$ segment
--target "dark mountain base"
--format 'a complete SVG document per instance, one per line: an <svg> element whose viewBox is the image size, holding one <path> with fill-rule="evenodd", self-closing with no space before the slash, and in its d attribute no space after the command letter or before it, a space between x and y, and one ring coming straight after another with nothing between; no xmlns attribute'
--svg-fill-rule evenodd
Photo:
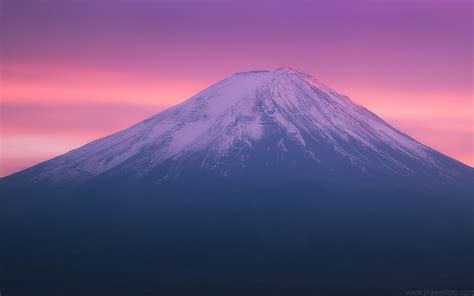
<svg viewBox="0 0 474 296"><path fill-rule="evenodd" d="M91 184L87 187L58 189L28 188L12 191L3 186L0 210L0 229L2 236L0 247L0 292L5 296L14 295L406 295L407 290L428 289L474 289L474 211L470 188L455 186L425 186L417 190L388 185L381 182L361 183L334 190L330 183L319 185L309 182L295 182L261 178L250 187L224 179L207 182L194 179L194 183L161 186L122 184L118 186L98 187Z"/></svg>

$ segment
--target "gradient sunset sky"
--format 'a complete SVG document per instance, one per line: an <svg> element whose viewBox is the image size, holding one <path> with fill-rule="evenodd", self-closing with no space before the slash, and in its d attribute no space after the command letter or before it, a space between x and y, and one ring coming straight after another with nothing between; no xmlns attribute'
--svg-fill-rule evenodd
<svg viewBox="0 0 474 296"><path fill-rule="evenodd" d="M4 176L63 153L95 139L119 130L186 99L207 86L236 72L260 69L270 70L283 66L288 66L316 77L320 81L368 108L399 129L425 144L467 164L474 166L473 78L473 2L469 0L353 1L248 1L224 0L220 1L182 0L175 1L49 0L2 0L0 4L1 76L1 109L0 176Z"/></svg>

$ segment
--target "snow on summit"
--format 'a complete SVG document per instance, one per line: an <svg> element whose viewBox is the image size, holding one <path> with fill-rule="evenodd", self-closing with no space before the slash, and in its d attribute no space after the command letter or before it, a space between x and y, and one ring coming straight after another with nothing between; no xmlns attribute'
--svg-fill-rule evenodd
<svg viewBox="0 0 474 296"><path fill-rule="evenodd" d="M273 71L261 71L239 72L207 88L182 103L155 115L127 129L90 143L30 169L30 182L46 182L50 183L77 182L105 174L125 172L138 178L153 172L160 178L189 168L211 171L228 175L236 168L245 168L248 162L258 163L260 156L275 153L275 159L283 159L279 166L298 166L302 158L316 168L335 171L356 170L362 174L411 175L419 174L454 177L456 173L454 167L460 164L421 144L392 127L377 116L348 98L321 84L309 75L287 68L280 68ZM259 165L268 166L276 165L268 162Z"/></svg>

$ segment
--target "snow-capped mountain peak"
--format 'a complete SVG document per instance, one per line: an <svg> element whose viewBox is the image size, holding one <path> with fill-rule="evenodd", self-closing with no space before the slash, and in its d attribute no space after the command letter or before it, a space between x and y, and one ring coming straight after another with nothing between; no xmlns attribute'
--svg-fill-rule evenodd
<svg viewBox="0 0 474 296"><path fill-rule="evenodd" d="M189 169L227 175L250 165L284 168L288 166L342 173L346 171L357 171L362 174L442 176L455 179L460 164L421 144L397 130L366 109L320 83L312 77L284 66L273 71L239 72L213 85L180 104L155 115L125 130L95 141L30 169L31 182L78 182L106 174L127 174L138 178L153 173L155 181L176 176Z"/></svg>

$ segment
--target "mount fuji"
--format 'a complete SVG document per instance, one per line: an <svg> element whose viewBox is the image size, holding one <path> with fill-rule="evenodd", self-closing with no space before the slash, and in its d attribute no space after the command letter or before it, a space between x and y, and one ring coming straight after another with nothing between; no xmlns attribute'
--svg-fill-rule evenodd
<svg viewBox="0 0 474 296"><path fill-rule="evenodd" d="M199 175L234 176L259 172L290 171L294 178L295 174L312 175L343 176L348 174L372 177L422 177L441 180L455 180L472 176L472 169L427 147L394 128L373 113L307 75L288 68L280 68L274 71L256 71L237 73L213 85L180 104L151 117L125 130L98 140L10 177L6 179L19 179L23 182L61 185L86 182L90 180L118 178L140 179L159 184L174 182L185 176Z"/></svg>
<svg viewBox="0 0 474 296"><path fill-rule="evenodd" d="M368 110L307 75L288 68L275 70L237 73L213 85L180 104L151 117L127 129L98 140L28 169L0 179L0 291L6 295L373 295L404 295L413 291L474 291L474 212L473 169L422 144L396 129Z"/></svg>

